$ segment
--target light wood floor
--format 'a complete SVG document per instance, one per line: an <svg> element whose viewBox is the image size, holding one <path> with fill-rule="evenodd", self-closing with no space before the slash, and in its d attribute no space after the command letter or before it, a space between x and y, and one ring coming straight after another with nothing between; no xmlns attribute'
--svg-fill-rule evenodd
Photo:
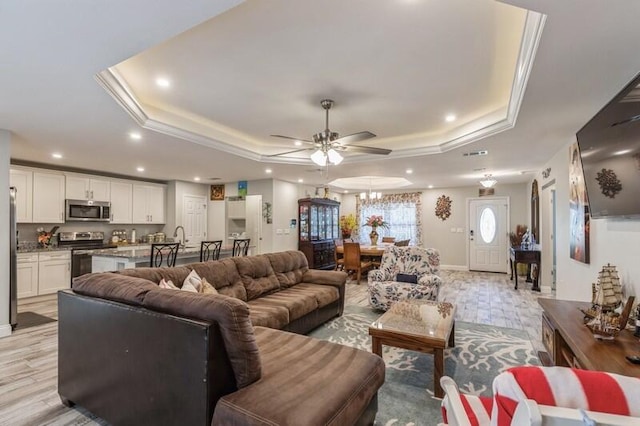
<svg viewBox="0 0 640 426"><path fill-rule="evenodd" d="M104 421L79 408L70 409L62 406L57 393L57 322L16 331L10 336L0 340L0 425L105 425ZM457 307L456 319L464 321L525 330L529 335L535 349L543 350L540 334L541 311L537 302L539 294L528 290L530 283L516 291L505 274L447 271L441 272L445 284L440 292L440 299L455 303ZM19 301L19 312L30 311L57 319L57 308L56 295ZM369 306L365 280L359 285L351 281L347 286L347 304Z"/></svg>

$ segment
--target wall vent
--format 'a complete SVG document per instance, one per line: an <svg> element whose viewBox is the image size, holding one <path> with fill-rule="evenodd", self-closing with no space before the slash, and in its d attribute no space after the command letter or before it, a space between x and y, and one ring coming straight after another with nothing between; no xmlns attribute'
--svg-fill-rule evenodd
<svg viewBox="0 0 640 426"><path fill-rule="evenodd" d="M462 154L466 157L468 156L470 157L475 156L481 156L486 155L488 154L488 150L476 150L478 151L473 151Z"/></svg>

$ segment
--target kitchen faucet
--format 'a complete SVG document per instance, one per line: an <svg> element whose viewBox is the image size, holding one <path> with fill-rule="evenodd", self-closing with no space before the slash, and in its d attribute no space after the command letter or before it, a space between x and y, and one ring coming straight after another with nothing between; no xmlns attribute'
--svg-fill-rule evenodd
<svg viewBox="0 0 640 426"><path fill-rule="evenodd" d="M185 230L184 230L183 226L180 225L175 228L173 237L176 238L178 235L178 231L179 229L182 230L182 239L180 240L181 246L185 246L186 244Z"/></svg>

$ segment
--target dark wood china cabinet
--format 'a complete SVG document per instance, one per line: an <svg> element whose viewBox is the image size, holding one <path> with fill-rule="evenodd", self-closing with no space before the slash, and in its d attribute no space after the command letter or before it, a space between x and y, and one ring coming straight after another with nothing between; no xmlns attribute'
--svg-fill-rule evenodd
<svg viewBox="0 0 640 426"><path fill-rule="evenodd" d="M339 209L340 203L333 200L322 198L306 198L298 200L299 207L298 211L299 231L299 250L303 252L307 258L310 268L317 269L335 269L335 248L334 239L340 238L339 219Z"/></svg>

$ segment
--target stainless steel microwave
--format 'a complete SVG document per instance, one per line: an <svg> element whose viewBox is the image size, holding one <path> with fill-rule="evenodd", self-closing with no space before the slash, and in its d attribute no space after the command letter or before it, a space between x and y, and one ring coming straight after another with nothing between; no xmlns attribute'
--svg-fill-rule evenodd
<svg viewBox="0 0 640 426"><path fill-rule="evenodd" d="M67 199L66 202L65 215L66 221L88 221L109 222L111 213L110 210L110 202L105 202L89 200L75 200Z"/></svg>

